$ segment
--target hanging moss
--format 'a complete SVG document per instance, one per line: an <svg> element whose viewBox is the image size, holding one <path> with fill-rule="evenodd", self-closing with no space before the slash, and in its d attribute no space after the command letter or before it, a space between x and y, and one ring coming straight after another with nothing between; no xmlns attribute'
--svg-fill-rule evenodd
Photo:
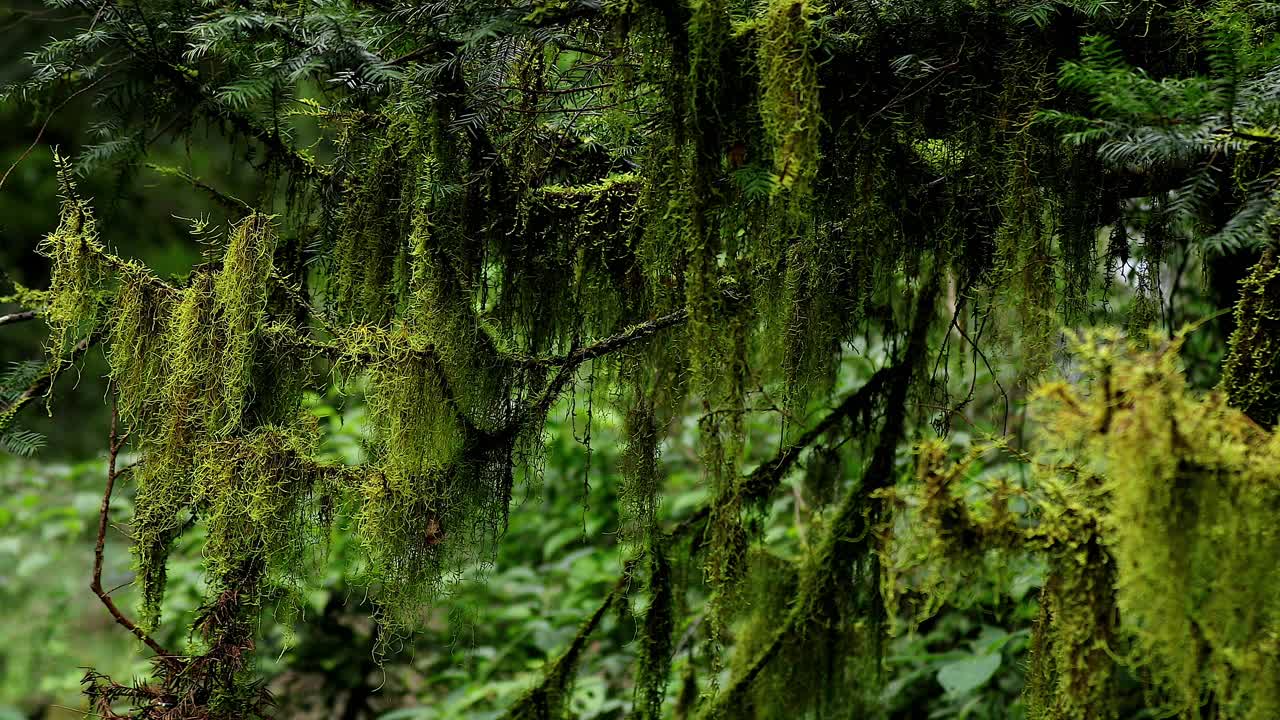
<svg viewBox="0 0 1280 720"><path fill-rule="evenodd" d="M268 281L273 267L272 260L276 247L276 240L267 217L255 214L243 220L233 229L223 262L214 284L218 320L224 329L219 350L221 409L223 417L214 419L214 430L222 435L238 426L255 390L267 392L267 388L253 388L253 381L258 360L256 354L259 330L265 321L268 296Z"/></svg>
<svg viewBox="0 0 1280 720"><path fill-rule="evenodd" d="M384 461L386 470L395 477L402 478L447 467L454 462L461 447L462 433L456 414L445 393L447 381L431 355L415 351L407 344L393 342L380 347L379 358L386 358L370 371L368 396L370 422L375 434L375 445Z"/></svg>
<svg viewBox="0 0 1280 720"><path fill-rule="evenodd" d="M237 440L208 443L201 448L194 473L195 485L192 500L198 507L209 536L204 546L204 560L212 578L233 578L248 559L260 565L264 576L259 585L295 589L302 586L309 568L318 567L313 555L322 547L320 536L326 529L311 504L313 497L329 489L325 486L338 471L310 460L315 451L314 441L276 428L264 428Z"/></svg>
<svg viewBox="0 0 1280 720"><path fill-rule="evenodd" d="M340 207L341 221L335 232L332 254L335 266L330 281L331 300L345 318L355 321L382 323L389 320L397 304L396 277L403 274L405 228L409 210L413 207L416 176L406 164L423 161L416 151L421 140L414 126L391 122L381 129L375 120L367 119L348 131L348 159L353 165L346 177L346 193L351 199Z"/></svg>
<svg viewBox="0 0 1280 720"><path fill-rule="evenodd" d="M1224 360L1222 385L1231 404L1265 427L1273 426L1280 415L1280 386L1276 372L1280 370L1280 357L1275 339L1280 317L1276 311L1280 295L1280 268L1277 264L1275 250L1269 250L1241 283L1241 297L1235 308L1235 328L1229 340L1229 350Z"/></svg>
<svg viewBox="0 0 1280 720"><path fill-rule="evenodd" d="M1280 490L1273 471L1276 440L1217 395L1199 399L1188 389L1177 358L1181 338L1157 344L1144 356L1109 337L1084 344L1082 354L1104 390L1087 399L1060 389L1053 391L1060 400L1050 421L1062 434L1062 442L1092 450L1094 464L1106 476L1110 495L1111 548L1117 568L1116 599L1119 610L1153 676L1171 706L1182 711L1198 706L1207 691L1216 696L1221 718L1264 718L1276 712L1280 695L1274 639L1280 619L1275 590L1278 578L1264 559L1277 551L1268 511Z"/></svg>
<svg viewBox="0 0 1280 720"><path fill-rule="evenodd" d="M166 288L160 288L147 270L137 267L130 267L120 273L120 285L110 323L107 354L113 383L120 389L118 405L122 419L128 426L151 427L159 421L155 414L162 406L163 389L168 373L168 352L164 345L169 316L173 311L174 294Z"/></svg>
<svg viewBox="0 0 1280 720"><path fill-rule="evenodd" d="M638 198L640 186L639 177L631 173L607 176L601 182L577 186L546 185L538 189L531 200L520 233L502 245L503 269L495 313L524 343L524 350L531 355L569 346L574 333L602 334L616 327L622 317L634 317L642 306L628 291L640 291L632 252L642 212Z"/></svg>
<svg viewBox="0 0 1280 720"><path fill-rule="evenodd" d="M821 115L815 54L816 33L812 23L821 9L807 0L771 0L765 7L758 35L761 86L760 115L773 148L773 170L779 185L801 198L808 197L818 170Z"/></svg>
<svg viewBox="0 0 1280 720"><path fill-rule="evenodd" d="M168 373L161 391L156 417L160 424L155 433L139 442L144 458L143 466L136 474L135 551L139 573L145 578L142 590L143 617L153 623L157 620L164 589L165 567L169 547L186 522L181 509L191 507L194 488L192 482L193 461L198 445L206 430L210 409L219 407L212 386L218 367L214 282L211 273L201 272L196 275L173 307L166 332Z"/></svg>
<svg viewBox="0 0 1280 720"><path fill-rule="evenodd" d="M623 536L631 543L638 546L653 538L658 526L658 508L661 495L662 485L657 465L659 433L652 404L645 398L641 398L626 416L627 444L623 451L620 464L624 482L619 491L619 499L624 509Z"/></svg>
<svg viewBox="0 0 1280 720"><path fill-rule="evenodd" d="M1244 10L1062 4L872 3L846 7L805 0L574 3L555 0L516 13L446 7L435 40L396 28L407 16L374 8L329 19L351 48L292 74L343 74L295 110L315 120L333 168L320 168L281 131L250 133L270 149L261 211L248 213L187 280L170 283L106 251L61 162L66 198L59 227L41 247L54 264L47 310L57 362L104 330L113 386L139 457L134 532L146 623L158 623L169 547L191 527L202 528L210 592L194 628L189 690L220 715L257 712L249 669L255 618L270 597L315 580L320 536L334 516L315 495L343 504L362 551L357 572L391 631L409 631L462 569L493 560L519 472L538 479L547 414L584 379L587 403L625 418L628 443L622 457L623 541L646 553L649 602L637 651L636 715L662 714L675 629L706 592L710 672L691 659L677 715L692 713L699 679L711 689L705 717L770 717L872 713L885 603L926 594L912 615L932 612L964 579L1005 553L1034 553L1048 564L1027 697L1034 717L1120 717L1115 686L1142 655L1160 704L1187 714L1206 696L1223 718L1274 716L1274 617L1268 564L1271 437L1215 398L1192 398L1178 382L1163 338L1143 336L1155 355L1088 348L1081 353L1092 391L1054 385L1029 487L1000 481L976 508L959 489L976 457L949 464L939 449L921 451L914 493L894 493L897 451L927 397L925 365L944 394L953 368L1002 374L985 350L993 335L1020 361L1019 384L1028 388L1052 366L1060 322L1088 316L1099 270L1129 258L1127 230L1097 209L1137 206L1132 174L1148 195L1130 334L1159 319L1161 263L1181 237L1159 173L1104 167L1090 135L1066 150L1038 118L1088 101L1055 85L1056 66L1075 57L1082 34L1121 29L1127 55L1152 60L1152 77L1222 63L1223 49L1264 39L1266 22L1242 19L1205 48L1197 34ZM1265 426L1275 422L1268 304L1276 261L1270 253L1246 283L1223 387L1229 400ZM660 445L670 422L694 412L706 496L688 552L664 544ZM316 431L299 410L303 390L329 390L337 378L366 393L363 463L343 470L316 461ZM606 617L601 609L512 713L513 717L562 717L588 638ZM760 545L774 492L794 467L817 511L793 555ZM816 425L857 355L896 359ZM773 433L747 434L762 406L785 417ZM253 113L219 115L216 125L256 131ZM745 476L741 469L777 440L780 453ZM1257 127L1222 143L1270 145ZM1105 258L1095 251L1103 221L1116 229ZM932 313L938 287L947 287L948 314ZM348 73L390 49L408 54ZM1209 543L1228 545L1215 566ZM861 480L842 476L860 460ZM1012 513L1015 496L1034 512ZM881 443L860 448L879 426ZM1247 161L1268 166L1265 148Z"/></svg>
<svg viewBox="0 0 1280 720"><path fill-rule="evenodd" d="M38 250L51 261L49 303L43 315L50 329L48 351L54 358L63 358L78 343L87 339L100 321L99 305L107 278L103 256L104 250L98 238L95 222L87 202L78 198L68 170L61 159L57 159L64 197L57 229L42 241Z"/></svg>
<svg viewBox="0 0 1280 720"><path fill-rule="evenodd" d="M648 550L649 562L648 593L649 597L640 640L636 673L635 710L633 714L638 720L659 720L662 716L662 706L666 693L674 649L673 638L675 627L675 602L670 563L663 549L656 539L651 541Z"/></svg>
<svg viewBox="0 0 1280 720"><path fill-rule="evenodd" d="M828 395L833 387L846 323L838 311L839 298L829 290L834 268L841 267L837 246L812 227L802 227L797 230L799 236L788 252L784 294L781 301L786 313L784 328L785 345L781 356L786 379L788 407L802 412L810 398Z"/></svg>
<svg viewBox="0 0 1280 720"><path fill-rule="evenodd" d="M1025 156L1015 155L1011 164L1008 194L1002 207L1002 223L996 237L997 260L995 265L1009 275L996 284L1016 316L1018 351L1023 360L1020 382L1029 386L1048 368L1052 358L1054 331L1056 327L1054 293L1055 282L1052 258L1052 228L1046 226L1046 210L1045 199L1030 177Z"/></svg>

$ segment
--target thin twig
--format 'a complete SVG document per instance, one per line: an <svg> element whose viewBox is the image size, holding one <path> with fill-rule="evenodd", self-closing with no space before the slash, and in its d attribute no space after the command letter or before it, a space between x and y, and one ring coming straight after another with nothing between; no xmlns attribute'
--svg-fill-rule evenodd
<svg viewBox="0 0 1280 720"><path fill-rule="evenodd" d="M161 174L176 176L208 194L234 216L238 218L253 214L256 212L254 207L242 200L220 190L192 175L178 168L171 168L148 163L147 167Z"/></svg>
<svg viewBox="0 0 1280 720"><path fill-rule="evenodd" d="M108 72L71 94L49 112L32 142L10 166L0 178L0 189L2 189L9 176L30 154L39 144L53 117L75 98L93 88L113 74Z"/></svg>
<svg viewBox="0 0 1280 720"><path fill-rule="evenodd" d="M33 310L31 311L25 311L4 315L0 315L0 326L15 323L27 321L37 318L37 312Z"/></svg>
<svg viewBox="0 0 1280 720"><path fill-rule="evenodd" d="M159 656L167 663L178 664L177 660L174 656L131 620L118 608L108 592L104 591L101 583L105 542L111 498L115 482L123 471L117 472L116 465L119 452L129 435L120 436L118 430L118 409L113 399L109 439L108 468L105 488L100 507L98 527L94 551L93 573L90 588L101 601L118 624L127 629Z"/></svg>

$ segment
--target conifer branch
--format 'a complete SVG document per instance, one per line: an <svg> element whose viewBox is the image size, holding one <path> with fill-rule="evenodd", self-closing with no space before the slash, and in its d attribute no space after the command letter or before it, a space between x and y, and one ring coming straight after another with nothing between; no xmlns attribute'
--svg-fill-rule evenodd
<svg viewBox="0 0 1280 720"><path fill-rule="evenodd" d="M748 499L763 500L775 489L804 450L843 421L869 411L875 407L879 398L894 387L907 385L918 358L904 359L897 364L880 369L857 391L848 397L793 443L783 446L775 456L739 481L739 489ZM749 686L781 647L800 619L789 616L788 622L775 633L769 645L753 662L751 667L733 686L741 690ZM664 544L673 543L687 535L701 530L710 516L711 504L705 503L661 537ZM582 641L607 609L615 602L618 591L630 577L631 570L640 558L631 559L619 581L584 625L584 629L574 640L575 645ZM882 431L881 447L891 443L895 450L901 439L901 427L893 428L886 426ZM575 656L573 644L561 657L553 672L549 672L543 686L553 677L564 672L558 663ZM874 463L868 469L868 473L882 470ZM862 492L856 488L849 495L862 496ZM505 716L513 718L518 706ZM899 394L905 404L905 389ZM905 408L899 416L905 419ZM923 324L927 329L927 318ZM913 349L920 349L912 343Z"/></svg>
<svg viewBox="0 0 1280 720"><path fill-rule="evenodd" d="M66 359L56 358L48 362L44 368L19 396L0 413L0 429L5 428L27 404L36 399L45 396L64 364L75 363L98 339L96 333L82 340L73 348Z"/></svg>

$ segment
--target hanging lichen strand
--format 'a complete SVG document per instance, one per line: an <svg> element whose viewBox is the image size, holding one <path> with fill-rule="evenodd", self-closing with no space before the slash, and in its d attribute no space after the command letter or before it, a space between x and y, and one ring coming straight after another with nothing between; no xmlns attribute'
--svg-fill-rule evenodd
<svg viewBox="0 0 1280 720"><path fill-rule="evenodd" d="M819 10L808 0L772 0L767 5L758 29L759 57L761 82L760 115L773 152L773 171L779 185L802 199L809 197L812 182L818 171L820 125L822 121L819 99L815 49L817 42L812 24ZM801 202L799 210L808 209Z"/></svg>
<svg viewBox="0 0 1280 720"><path fill-rule="evenodd" d="M65 160L54 155L63 195L59 226L41 243L40 252L51 261L49 296L50 300L45 316L50 329L49 352L55 359L60 359L69 353L77 343L86 341L101 319L100 306L104 276L103 248L99 241L94 220L87 202L79 198L71 179L71 171Z"/></svg>
<svg viewBox="0 0 1280 720"><path fill-rule="evenodd" d="M1268 250L1241 285L1241 299L1235 309L1236 327L1230 338L1230 350L1224 362L1222 383L1231 404L1262 425L1269 427L1275 425L1280 412L1280 354L1280 272L1274 248Z"/></svg>
<svg viewBox="0 0 1280 720"><path fill-rule="evenodd" d="M986 479L984 499L974 505L961 499L971 466L986 452L1001 452L1001 446L980 447L952 465L941 442L927 445L920 451L918 485L900 491L895 558L915 558L915 563L899 563L885 579L892 598L898 595L897 585L924 568L937 579L925 587L944 594L986 550L1025 549L1048 559L1049 571L1034 632L1027 695L1030 718L1108 718L1128 716L1142 707L1120 689L1123 673L1152 678L1144 702L1178 717L1262 720L1280 713L1280 600L1280 575L1267 560L1280 550L1272 513L1280 496L1280 477L1275 470L1280 436L1261 428L1217 393L1201 397L1188 389L1178 359L1182 338L1150 338L1151 349L1113 333L1083 336L1074 351L1090 382L1082 388L1054 382L1039 389L1041 436L1029 486L1002 477ZM1012 498L1025 500L1026 512L1011 512Z"/></svg>

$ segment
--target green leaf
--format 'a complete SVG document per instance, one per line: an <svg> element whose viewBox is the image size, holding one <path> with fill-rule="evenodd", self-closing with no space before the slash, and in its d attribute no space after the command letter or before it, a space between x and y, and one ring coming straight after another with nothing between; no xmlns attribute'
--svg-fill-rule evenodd
<svg viewBox="0 0 1280 720"><path fill-rule="evenodd" d="M999 654L972 656L946 665L940 668L937 674L937 679L949 695L957 696L967 694L989 681L1001 665L1003 657Z"/></svg>

